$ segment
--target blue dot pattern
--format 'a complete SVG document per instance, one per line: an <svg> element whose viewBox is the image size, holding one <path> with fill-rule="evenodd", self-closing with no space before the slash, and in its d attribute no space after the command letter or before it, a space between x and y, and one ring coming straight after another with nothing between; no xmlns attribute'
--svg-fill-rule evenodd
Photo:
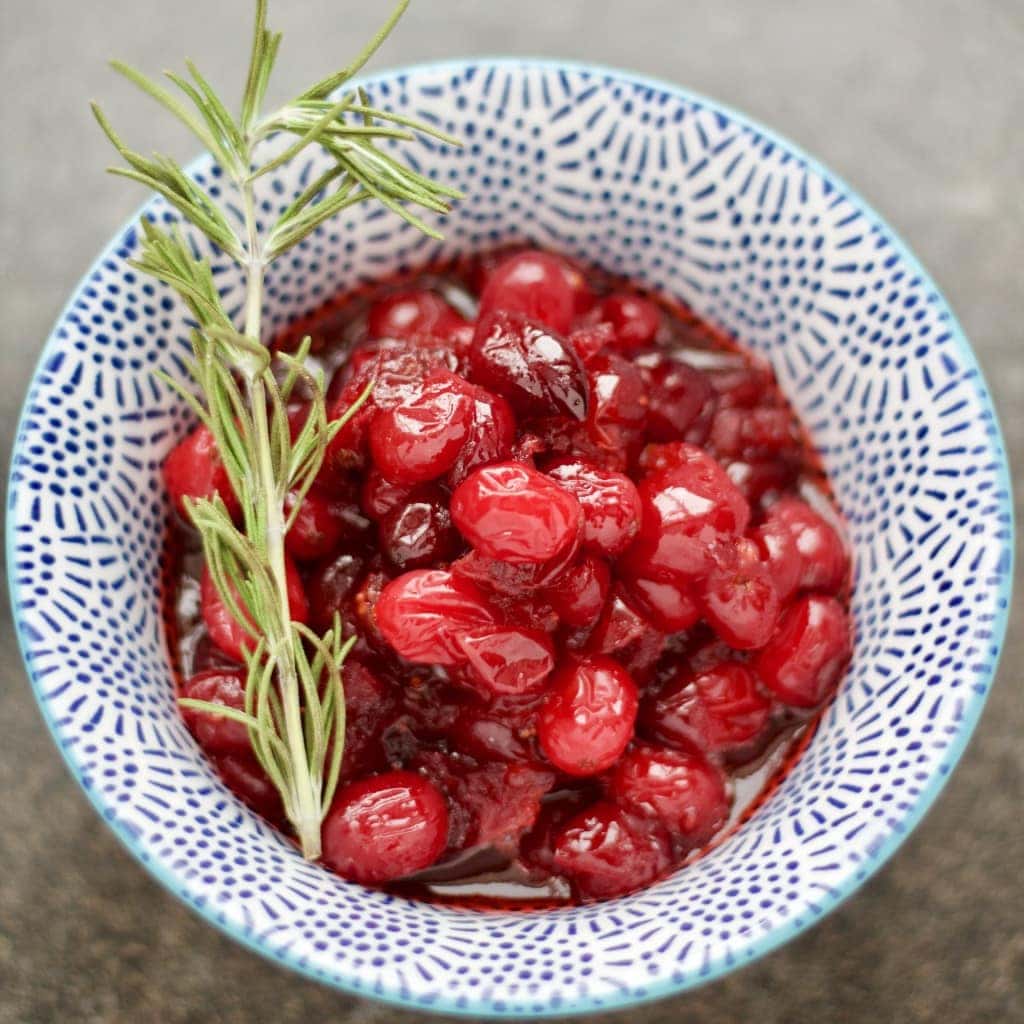
<svg viewBox="0 0 1024 1024"><path fill-rule="evenodd" d="M990 684L1005 619L1013 535L1005 460L994 415L975 361L936 289L875 214L807 158L738 116L670 87L615 72L501 61L436 66L367 79L374 101L460 136L466 146L397 144L406 160L465 192L437 243L369 205L329 224L272 268L265 300L269 333L346 286L417 264L523 238L590 260L681 300L767 356L821 450L849 525L857 563L855 664L800 764L748 824L705 859L638 895L601 905L534 914L484 914L413 903L348 883L311 864L233 798L211 771L175 711L161 609L161 554L167 511L159 465L192 422L184 404L151 375L156 368L183 379L189 327L179 303L127 263L139 251L136 227L127 227L78 289L46 347L26 403L15 452L10 497L9 562L18 626L37 696L73 771L110 825L174 892L236 938L323 981L400 1004L471 1014L534 1015L623 1005L687 988L744 963L818 918L871 872L925 809L965 743ZM323 169L314 157L266 178L261 208L267 220ZM227 307L241 303L240 273L196 236L197 250L210 254ZM230 189L208 159L194 164L194 177L218 195ZM144 215L168 225L178 218L156 199Z"/></svg>

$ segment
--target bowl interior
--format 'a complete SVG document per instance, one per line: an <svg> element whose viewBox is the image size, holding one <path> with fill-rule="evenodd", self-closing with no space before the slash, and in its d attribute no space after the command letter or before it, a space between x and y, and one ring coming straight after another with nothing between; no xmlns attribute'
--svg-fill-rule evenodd
<svg viewBox="0 0 1024 1024"><path fill-rule="evenodd" d="M166 511L159 470L164 455L191 423L184 405L151 375L156 367L181 378L189 327L171 296L128 267L138 243L133 226L118 236L77 290L45 349L25 407L14 456L8 531L12 592L25 656L41 705L72 770L113 829L169 888L241 941L313 976L377 998L474 1015L564 1013L635 1002L699 984L773 947L830 909L886 858L930 803L966 742L989 686L1005 622L1012 541L1005 460L992 408L972 353L934 285L876 215L821 167L744 118L669 86L617 72L536 62L500 61L424 67L376 76L365 82L376 100L462 136L466 148L409 146L406 157L465 191L437 244L369 206L327 226L271 270L267 294L268 330L276 329L358 279L524 237L618 272L688 304L768 357L821 452L850 527L856 560L856 651L852 669L803 758L752 820L703 860L643 893L607 904L540 914L479 914L414 904L344 882L303 860L226 791L197 750L174 707L159 593ZM265 211L284 206L319 171L316 157L284 167L266 181ZM240 300L241 276L212 254L228 306ZM201 158L193 173L212 190L226 188L216 168ZM165 204L152 201L145 215L173 222Z"/></svg>

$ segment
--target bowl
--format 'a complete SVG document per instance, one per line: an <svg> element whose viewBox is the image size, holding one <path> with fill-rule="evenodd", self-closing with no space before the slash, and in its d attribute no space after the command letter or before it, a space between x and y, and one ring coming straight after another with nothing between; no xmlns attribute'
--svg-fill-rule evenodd
<svg viewBox="0 0 1024 1024"><path fill-rule="evenodd" d="M368 205L327 226L271 270L265 318L273 331L358 280L524 237L604 267L687 304L768 358L821 453L848 524L856 565L856 649L851 669L802 757L750 820L699 861L645 891L606 903L533 913L478 912L412 902L346 882L311 863L226 791L190 736L175 707L161 596L167 511L160 462L192 423L186 405L152 376L157 368L183 379L189 327L178 302L127 264L139 249L135 222L122 229L79 285L46 344L23 411L13 458L7 536L11 594L25 662L44 716L72 771L107 824L151 873L211 923L271 959L345 990L408 1007L471 1015L541 1016L619 1007L677 993L721 976L782 944L829 912L887 860L932 803L965 747L991 683L1006 623L1013 543L1009 479L996 418L974 355L938 289L889 227L848 187L794 146L735 112L672 85L609 69L530 60L471 60L388 72L364 79L375 100L462 136L465 148L408 146L407 158L465 192L436 243ZM319 170L314 156L282 168L265 180L264 211L284 206ZM228 308L242 292L241 273L211 253ZM221 188L220 170L201 157L190 172L213 192ZM156 198L142 212L164 223L177 218Z"/></svg>

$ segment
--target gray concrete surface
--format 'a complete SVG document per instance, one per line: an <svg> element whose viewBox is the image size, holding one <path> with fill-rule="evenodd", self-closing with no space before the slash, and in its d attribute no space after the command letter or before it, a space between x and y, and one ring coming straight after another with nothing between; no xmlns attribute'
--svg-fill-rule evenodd
<svg viewBox="0 0 1024 1024"><path fill-rule="evenodd" d="M1024 222L1024 4L1016 0L520 0L416 0L407 22L387 48L382 64L496 52L563 56L621 65L677 80L745 110L797 140L857 187L907 239L943 287L972 339L994 390L1019 480L1024 479L1024 304L1021 299ZM220 937L147 877L102 826L67 774L32 704L4 605L0 659L0 1022L121 1022L165 1024L200 1022L410 1022L421 1018L345 997L287 974ZM1024 602L1018 601L1000 675L978 733L943 797L891 865L815 930L765 960L689 997L603 1018L608 1024L866 1022L1024 1021L1024 813L1024 701L1021 696ZM69 290L113 230L139 203L138 193L100 173L110 154L87 113L86 99L102 95L128 139L168 146L168 122L147 123L151 110L105 71L104 59L115 54L155 71L191 55L224 87L240 82L249 30L247 0L0 0L0 413L4 460L36 354ZM282 93L339 64L365 39L385 6L382 0L271 0L273 23L287 32L278 83Z"/></svg>

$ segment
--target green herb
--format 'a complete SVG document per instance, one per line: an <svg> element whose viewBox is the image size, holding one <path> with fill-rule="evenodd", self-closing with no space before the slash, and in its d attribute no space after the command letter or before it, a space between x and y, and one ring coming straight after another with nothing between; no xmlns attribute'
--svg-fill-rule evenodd
<svg viewBox="0 0 1024 1024"><path fill-rule="evenodd" d="M402 0L378 33L348 67L323 79L275 112L262 116L261 106L282 36L266 28L266 0L257 0L255 34L240 114L234 118L196 67L187 61L188 77L166 73L176 93L120 62L112 66L183 122L212 154L238 193L244 229L240 234L225 211L168 156L144 157L125 146L95 103L95 117L128 166L110 170L153 189L245 269L246 281L244 324L239 331L221 304L208 261L198 258L179 231L165 232L143 219L142 255L135 265L178 291L197 323L189 369L198 397L164 374L161 379L183 395L212 434L245 518L239 530L219 497L188 502L188 514L201 536L208 569L226 607L251 636L244 713L201 701L182 700L181 704L245 723L256 756L279 791L306 858L320 856L320 826L337 786L344 741L345 714L341 667L354 639L343 641L340 620L323 636L290 619L283 540L319 470L329 443L369 394L369 388L340 420L328 421L322 375L307 371L308 337L294 354L270 354L261 341L261 314L266 266L338 212L365 201L377 201L425 233L439 237L409 206L445 214L457 193L402 165L377 145L381 139L412 139L421 132L454 144L454 140L429 127L372 107L361 88L338 93L374 54L409 5ZM266 233L257 228L256 189L259 179L314 145L331 157L331 167L297 196ZM300 380L311 397L308 419L293 441L286 406ZM295 140L261 164L256 160L259 144L282 134Z"/></svg>

